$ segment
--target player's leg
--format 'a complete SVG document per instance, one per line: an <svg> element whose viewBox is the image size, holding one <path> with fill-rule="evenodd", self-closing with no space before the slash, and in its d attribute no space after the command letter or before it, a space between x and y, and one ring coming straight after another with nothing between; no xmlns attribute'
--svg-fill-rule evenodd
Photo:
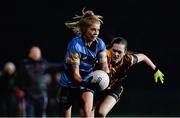
<svg viewBox="0 0 180 118"><path fill-rule="evenodd" d="M109 95L108 94L98 108L98 112L97 116L105 117L114 106L117 102L115 98Z"/></svg>
<svg viewBox="0 0 180 118"><path fill-rule="evenodd" d="M93 117L94 116L92 111L93 105L93 96L94 96L92 91L84 91L81 96L82 98L82 104L83 102L82 106L81 115L83 115L85 117Z"/></svg>
<svg viewBox="0 0 180 118"><path fill-rule="evenodd" d="M72 113L71 114L72 109L72 105L68 107L69 108L64 109L64 117L66 118L70 118Z"/></svg>
<svg viewBox="0 0 180 118"><path fill-rule="evenodd" d="M59 98L60 112L60 116L62 117L66 117L67 118L71 117L72 106L72 102L73 100L71 94L72 91L73 93L73 89L71 89L67 87L61 87L60 97Z"/></svg>
<svg viewBox="0 0 180 118"><path fill-rule="evenodd" d="M97 110L96 112L96 116L106 117L106 116L115 105L120 99L120 97L123 91L123 87L121 86L117 86L118 84L114 86L113 86L111 90L110 89L110 93L107 94L100 104L96 109Z"/></svg>

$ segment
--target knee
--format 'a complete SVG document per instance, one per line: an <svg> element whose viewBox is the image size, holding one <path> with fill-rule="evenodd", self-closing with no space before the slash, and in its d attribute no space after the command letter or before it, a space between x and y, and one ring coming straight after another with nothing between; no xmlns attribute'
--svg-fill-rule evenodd
<svg viewBox="0 0 180 118"><path fill-rule="evenodd" d="M92 112L92 109L88 108L85 108L84 111L84 116L91 116Z"/></svg>
<svg viewBox="0 0 180 118"><path fill-rule="evenodd" d="M95 114L96 117L106 117L106 113L102 111L96 111Z"/></svg>

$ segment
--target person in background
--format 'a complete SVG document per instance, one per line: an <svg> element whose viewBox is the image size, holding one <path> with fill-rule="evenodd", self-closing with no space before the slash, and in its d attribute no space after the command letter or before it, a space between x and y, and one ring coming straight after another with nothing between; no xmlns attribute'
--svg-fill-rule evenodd
<svg viewBox="0 0 180 118"><path fill-rule="evenodd" d="M61 104L59 104L59 100L58 98L60 94L61 88L61 86L59 86L59 82L61 74L60 70L59 70L56 72L51 73L52 78L53 78L51 82L48 86L48 98L47 113L47 117L56 117L60 116L59 109L60 111Z"/></svg>
<svg viewBox="0 0 180 118"><path fill-rule="evenodd" d="M91 117L93 116L92 112L93 102L94 93L93 86L95 87L97 85L93 85L88 82L90 78L91 73L93 72L93 68L96 62L99 62L100 66L100 69L103 70L108 73L109 71L108 64L107 66L106 48L105 44L102 39L98 37L98 36L100 32L100 27L102 22L101 18L103 16L95 15L93 11L89 10L85 11L83 8L82 12L82 16L75 16L74 19L78 21L72 22L66 22L65 25L72 30L78 35L72 39L68 44L67 51L65 57L64 65L65 67L65 71L61 73L61 77L60 81L61 91L60 101L63 107L63 112L62 116L67 117L71 117L71 113L72 105L74 101L77 103L79 99L81 103L81 116L86 117Z"/></svg>
<svg viewBox="0 0 180 118"><path fill-rule="evenodd" d="M24 92L18 88L17 82L16 79L16 67L14 63L12 62L9 62L5 63L3 70L0 76L0 95L1 93L0 102L0 116L7 117L11 117L15 116L16 117L20 116L21 108L22 108L20 103L24 96Z"/></svg>
<svg viewBox="0 0 180 118"><path fill-rule="evenodd" d="M25 93L26 112L26 116L29 117L41 117L46 116L46 112L48 100L47 87L48 85L51 81L51 77L48 71L57 70L61 68L61 64L51 63L44 59L42 56L40 47L36 46L32 46L29 50L28 57L23 60L20 66L18 74L18 80L19 85L21 88Z"/></svg>
<svg viewBox="0 0 180 118"><path fill-rule="evenodd" d="M120 99L120 97L123 91L123 88L122 81L126 78L131 67L136 64L141 62L145 62L154 72L154 78L155 82L156 82L160 81L163 85L164 81L164 75L158 68L147 56L142 53L136 53L128 52L127 47L127 40L121 37L117 37L113 39L108 49L107 55L108 57L108 63L110 71L110 83L108 88L99 95L97 95L98 101L100 101L99 105L97 105L96 110L96 116L99 117L106 117L106 116L109 112Z"/></svg>

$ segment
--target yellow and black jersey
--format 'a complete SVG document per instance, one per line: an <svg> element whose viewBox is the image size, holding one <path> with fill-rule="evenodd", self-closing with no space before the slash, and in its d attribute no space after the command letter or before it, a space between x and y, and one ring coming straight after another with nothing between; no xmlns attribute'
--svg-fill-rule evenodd
<svg viewBox="0 0 180 118"><path fill-rule="evenodd" d="M110 87L115 84L116 81L120 80L120 81L125 78L127 77L128 71L130 67L134 64L138 62L138 59L136 55L132 53L129 53L125 54L125 55L118 64L114 65L112 64L111 59L111 55L109 50L107 50L107 54L108 62L109 67L111 76Z"/></svg>

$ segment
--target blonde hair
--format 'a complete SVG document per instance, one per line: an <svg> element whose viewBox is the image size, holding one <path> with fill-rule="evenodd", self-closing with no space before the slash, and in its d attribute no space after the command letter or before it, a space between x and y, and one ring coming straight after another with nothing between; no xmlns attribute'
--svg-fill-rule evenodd
<svg viewBox="0 0 180 118"><path fill-rule="evenodd" d="M101 20L103 17L99 15L95 15L93 11L91 10L89 10L85 11L85 7L82 11L82 16L78 15L74 15L76 16L72 18L77 21L71 22L73 21L67 22L65 24L68 28L73 30L73 32L77 35L82 34L82 30L84 27L88 27L93 24L93 23L98 22L101 24L104 22Z"/></svg>

